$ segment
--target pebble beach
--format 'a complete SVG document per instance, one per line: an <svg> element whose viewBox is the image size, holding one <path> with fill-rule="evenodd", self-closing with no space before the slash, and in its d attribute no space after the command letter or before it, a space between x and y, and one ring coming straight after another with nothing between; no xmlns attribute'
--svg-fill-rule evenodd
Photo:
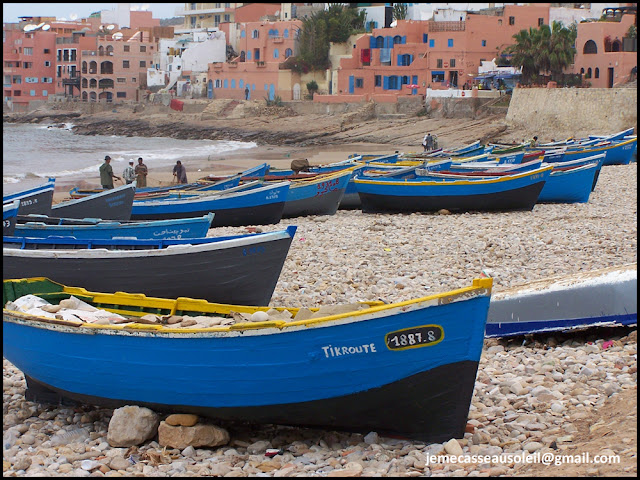
<svg viewBox="0 0 640 480"><path fill-rule="evenodd" d="M385 437L375 432L350 433L278 426L229 425L230 443L210 449L188 447L183 450L164 448L154 439L132 448L113 448L106 439L113 410L90 406L69 407L44 405L24 400L25 381L21 372L3 358L3 476L210 476L241 477L477 476L528 475L517 462L431 463L430 455L514 455L570 452L586 419L592 418L611 400L630 394L635 401L637 389L637 339L635 329L623 328L511 340L486 340L478 371L465 437L440 444L426 444L410 440ZM531 281L637 262L637 162L624 166L604 166L588 204L537 204L532 211L448 213L376 214L339 210L335 215L287 219L276 225L255 227L270 232L295 224L298 228L270 304L274 306L308 307L372 300L395 302L464 287L483 274L493 277L495 292ZM590 464L571 473L596 476L637 476L637 432L616 431L601 450L590 454L618 455L623 461L612 470ZM245 233L246 227L220 227L209 231L209 236ZM55 436L80 428L86 429L66 444L54 440ZM551 467L540 476L553 476L559 472ZM637 417L637 402L627 410ZM276 455L264 454L276 448Z"/></svg>

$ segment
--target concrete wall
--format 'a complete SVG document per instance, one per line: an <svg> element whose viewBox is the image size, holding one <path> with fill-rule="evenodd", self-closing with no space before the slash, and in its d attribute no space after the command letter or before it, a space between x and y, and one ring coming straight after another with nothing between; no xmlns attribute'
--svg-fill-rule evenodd
<svg viewBox="0 0 640 480"><path fill-rule="evenodd" d="M515 88L513 93L506 119L508 126L523 127L530 131L551 132L555 129L561 129L571 135L580 135L584 129L596 134L614 133L637 125L637 88L598 89L594 88L583 89L569 88L554 89L536 88Z"/></svg>

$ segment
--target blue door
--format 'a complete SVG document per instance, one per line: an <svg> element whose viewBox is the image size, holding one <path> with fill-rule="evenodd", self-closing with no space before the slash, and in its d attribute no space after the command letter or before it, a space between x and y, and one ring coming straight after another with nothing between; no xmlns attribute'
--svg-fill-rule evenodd
<svg viewBox="0 0 640 480"><path fill-rule="evenodd" d="M213 98L213 84L212 80L209 80L208 83L208 98L211 99Z"/></svg>
<svg viewBox="0 0 640 480"><path fill-rule="evenodd" d="M275 97L275 88L274 84L270 84L268 94L270 102L271 101L273 101Z"/></svg>
<svg viewBox="0 0 640 480"><path fill-rule="evenodd" d="M349 93L352 94L354 93L354 85L355 79L354 81L354 76L349 76Z"/></svg>

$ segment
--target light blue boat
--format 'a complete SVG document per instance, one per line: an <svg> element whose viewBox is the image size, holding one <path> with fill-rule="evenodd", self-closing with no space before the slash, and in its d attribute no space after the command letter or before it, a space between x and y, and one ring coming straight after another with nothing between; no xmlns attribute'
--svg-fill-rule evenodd
<svg viewBox="0 0 640 480"><path fill-rule="evenodd" d="M630 163L634 151L637 145L637 138L633 138L628 140L616 141L600 146L594 146L578 150L566 150L564 158L567 160L574 160L579 158L583 158L601 153L605 153L606 155L603 166L614 165L626 165Z"/></svg>
<svg viewBox="0 0 640 480"><path fill-rule="evenodd" d="M589 198L598 168L598 162L594 162L586 165L562 169L553 170L546 181L542 190L538 198L538 203L584 203L588 202Z"/></svg>
<svg viewBox="0 0 640 480"><path fill-rule="evenodd" d="M170 300L129 293L104 294L61 285L42 278L4 281L3 356L24 373L30 398L51 394L89 404L113 407L133 404L163 410L198 413L220 419L347 430L363 433L397 434L427 442L442 442L464 436L478 366L482 350L493 279L476 279L470 287L396 303L372 302L326 309L276 308L287 315L287 320L267 314L269 308L213 304L189 298ZM175 325L131 323L124 325L97 324L76 320L60 320L19 312L18 297L29 293L55 304L71 296L124 316L134 322L143 315L207 317L219 325L196 328L179 328ZM233 323L238 314L262 316L254 321Z"/></svg>
<svg viewBox="0 0 640 480"><path fill-rule="evenodd" d="M50 236L69 237L74 237L78 239L110 239L119 238L156 239L181 239L206 237L214 216L213 212L201 217L151 221L135 221L123 222L95 219L85 219L73 221L75 219L56 219L58 224L51 224L48 217L41 218L37 215L31 215L32 219L21 217L21 223L17 224L14 235L24 237L45 238Z"/></svg>

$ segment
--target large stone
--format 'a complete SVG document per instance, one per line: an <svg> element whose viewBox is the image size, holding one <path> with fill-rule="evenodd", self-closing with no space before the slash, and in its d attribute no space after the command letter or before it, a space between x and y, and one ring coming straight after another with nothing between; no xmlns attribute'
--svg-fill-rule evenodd
<svg viewBox="0 0 640 480"><path fill-rule="evenodd" d="M113 414L108 427L107 442L113 447L127 447L139 445L152 438L156 435L160 419L158 415L148 408L135 406L126 406L114 410Z"/></svg>
<svg viewBox="0 0 640 480"><path fill-rule="evenodd" d="M188 414L173 414L168 416L165 420L166 423L173 426L184 426L188 427L193 426L197 423L198 419L198 415Z"/></svg>
<svg viewBox="0 0 640 480"><path fill-rule="evenodd" d="M449 441L444 444L444 448L447 453L451 455L458 456L463 455L463 451L458 440L454 439L450 439Z"/></svg>
<svg viewBox="0 0 640 480"><path fill-rule="evenodd" d="M199 424L190 427L184 426L173 426L163 421L158 428L158 442L161 446L165 446L182 450L189 446L195 447L213 447L227 444L230 439L229 433L224 429L213 425Z"/></svg>

